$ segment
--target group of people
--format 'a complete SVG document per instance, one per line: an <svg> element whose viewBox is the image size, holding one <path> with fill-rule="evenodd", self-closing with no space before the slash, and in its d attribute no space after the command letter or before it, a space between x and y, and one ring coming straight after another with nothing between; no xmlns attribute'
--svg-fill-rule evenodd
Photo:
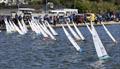
<svg viewBox="0 0 120 69"><path fill-rule="evenodd" d="M63 16L57 15L51 15L51 16L47 14L46 15L37 17L35 18L39 19L40 22L45 20L49 22L49 23L54 25L62 23L69 22L69 23L73 21L76 22L77 22L76 19L77 19L75 14L72 14L68 16L64 15L65 16L61 15Z"/></svg>
<svg viewBox="0 0 120 69"><path fill-rule="evenodd" d="M87 17L88 16L84 14L80 15L76 14L64 15L51 15L47 14L38 16L39 17L33 17L32 15L25 17L27 16L18 15L16 13L14 17L9 16L0 16L0 27L4 25L5 25L4 20L5 17L6 17L11 20L15 22L14 23L18 24L17 23L17 20L21 21L23 19L26 23L27 24L28 24L28 20L31 20L32 18L32 17L39 20L41 22L45 20L49 22L51 24L56 25L57 24L69 22L69 23L74 22L78 24L79 23L83 23L89 21ZM97 23L97 22L106 21L120 20L120 14L116 13L116 14L111 13L108 13L104 14L94 14L96 15L92 18L95 18L94 22Z"/></svg>
<svg viewBox="0 0 120 69"><path fill-rule="evenodd" d="M85 14L79 14L81 15L77 14L74 14L61 16L57 15L56 16L54 15L50 15L46 14L48 15L40 16L37 18L41 21L47 20L50 24L51 24L55 25L61 23L65 23L66 21L70 23L73 22L77 23L75 24L88 22L92 21L90 20L89 20L87 15ZM95 14L95 16L89 16L91 17L93 22L98 23L100 23L106 21L119 21L120 19L120 14L104 13L106 14Z"/></svg>

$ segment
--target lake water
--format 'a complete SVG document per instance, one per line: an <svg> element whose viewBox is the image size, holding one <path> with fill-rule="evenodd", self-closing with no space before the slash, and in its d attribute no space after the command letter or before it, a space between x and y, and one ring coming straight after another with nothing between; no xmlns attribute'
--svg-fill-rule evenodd
<svg viewBox="0 0 120 69"><path fill-rule="evenodd" d="M97 61L99 60L96 53L92 39L92 37L90 33L86 27L79 27L79 28L86 39L86 41L76 41L83 50L83 52L81 53L76 51L76 50L69 41L63 31L62 28L55 28L55 29L59 34L59 36L56 36L56 41L49 39L43 39L42 36L38 35L37 36L34 32L30 31L25 35L20 35L17 33L7 34L5 31L1 32L0 33L0 69L120 69L120 25L108 25L107 27L116 39L118 42L117 44L113 43L111 39L109 37L105 32L102 26L96 26L96 28L101 39L108 53L111 58L107 61L103 61L105 62Z"/></svg>

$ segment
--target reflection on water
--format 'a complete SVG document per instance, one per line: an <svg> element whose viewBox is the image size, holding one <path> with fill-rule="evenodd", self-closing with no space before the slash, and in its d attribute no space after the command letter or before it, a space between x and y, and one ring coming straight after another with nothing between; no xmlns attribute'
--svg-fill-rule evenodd
<svg viewBox="0 0 120 69"><path fill-rule="evenodd" d="M0 69L120 69L120 30L120 25L109 25L107 27L116 39L119 42L116 44L114 44L107 34L105 32L101 26L97 26L96 28L101 39L108 53L111 57L111 59L107 61L98 61L97 55L95 51L94 44L93 46L92 38L90 33L86 27L81 27L79 28L85 37L86 39L86 41L76 41L83 50L83 52L82 53L76 52L75 48L72 45L69 41L61 28L56 28L56 30L59 34L59 36L56 36L56 41L49 39L43 39L42 36L36 34L30 31L25 35L22 35L22 36L17 33L8 34L5 32L1 32L0 35Z"/></svg>
<svg viewBox="0 0 120 69"><path fill-rule="evenodd" d="M102 60L98 60L100 61L97 61L93 63L91 63L91 66L96 69L106 69L103 63L105 62Z"/></svg>

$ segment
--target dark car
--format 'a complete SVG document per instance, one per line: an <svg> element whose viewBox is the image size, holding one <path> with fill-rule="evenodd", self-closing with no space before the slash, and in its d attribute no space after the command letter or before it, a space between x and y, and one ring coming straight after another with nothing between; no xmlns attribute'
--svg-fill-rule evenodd
<svg viewBox="0 0 120 69"><path fill-rule="evenodd" d="M76 23L78 24L79 23L83 23L84 21L84 14L76 14Z"/></svg>

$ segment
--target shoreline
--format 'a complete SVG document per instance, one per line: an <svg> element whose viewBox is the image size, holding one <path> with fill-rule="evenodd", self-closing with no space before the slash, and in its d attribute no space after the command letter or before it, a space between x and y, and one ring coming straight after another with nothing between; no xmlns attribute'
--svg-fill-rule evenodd
<svg viewBox="0 0 120 69"><path fill-rule="evenodd" d="M117 22L112 21L108 22L101 22L105 25L111 25L116 24L120 24L120 22ZM57 25L49 24L54 28L61 28L62 27L61 24L55 24ZM83 23L78 23L80 24L76 24L76 26L80 27L84 27L87 26ZM93 25L95 26L101 26L103 24L98 23L96 24ZM6 30L5 27L4 28L0 28L1 32L3 30ZM74 26L72 23L68 24L72 27ZM64 27L67 27L67 24L63 24ZM28 26L27 24L27 28L30 28L29 24ZM89 23L86 24L91 25Z"/></svg>
<svg viewBox="0 0 120 69"><path fill-rule="evenodd" d="M106 25L107 25L120 24L120 22L117 22L111 21L109 22L101 22ZM55 25L50 25L55 28L60 28L61 26L61 24L57 24ZM82 27L83 27L87 26L83 23L80 23L75 25ZM98 23L96 24L93 25L95 26L101 26L103 24ZM62 24L66 27L67 27L67 24ZM73 26L73 24L71 23L68 25ZM86 24L90 25L90 23L88 23Z"/></svg>

